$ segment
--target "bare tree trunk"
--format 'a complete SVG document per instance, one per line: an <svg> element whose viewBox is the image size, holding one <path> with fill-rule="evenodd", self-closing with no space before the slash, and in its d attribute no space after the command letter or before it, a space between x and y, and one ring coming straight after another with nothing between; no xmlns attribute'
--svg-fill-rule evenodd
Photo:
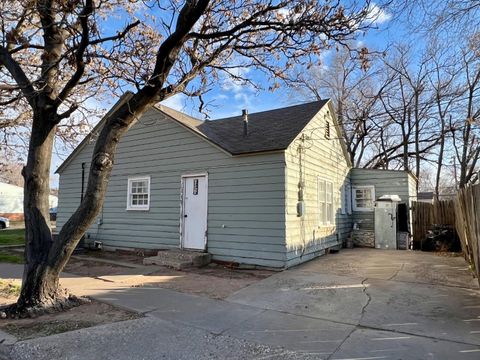
<svg viewBox="0 0 480 360"><path fill-rule="evenodd" d="M24 191L25 237L25 264L21 294L17 306L19 310L51 302L58 296L58 279L46 261L50 249L52 245L52 236L50 228L49 209L49 185L51 157L56 125L50 118L50 113L36 113L33 120L31 138L26 166L23 170L23 175L25 180ZM44 124L51 124L49 127Z"/></svg>
<svg viewBox="0 0 480 360"><path fill-rule="evenodd" d="M32 128L32 138L28 161L24 171L25 175L25 188L26 262L21 293L14 310L18 313L37 307L41 309L47 307L68 305L69 299L59 287L59 276L82 236L94 221L102 206L114 161L114 157L119 141L133 123L135 118L140 117L152 103L157 102L158 90L148 88L142 90L133 97L129 94L121 100L122 104L105 119L93 152L87 187L84 197L79 207L61 229L57 241L53 242L49 224L49 212L48 205L49 183L42 180L49 179L51 152L55 130L54 126L49 133L41 133L34 124Z"/></svg>
<svg viewBox="0 0 480 360"><path fill-rule="evenodd" d="M421 167L420 160L421 160L420 155L420 127L419 104L419 92L416 87L414 96L415 114L415 122L414 124L415 132L414 136L415 140L415 175L418 180L420 177L420 171ZM416 181L416 190L418 193L419 187L419 181Z"/></svg>
<svg viewBox="0 0 480 360"><path fill-rule="evenodd" d="M409 139L410 131L406 132L404 126L405 128L405 123L403 123L402 126L403 151L403 167L405 171L409 171L410 170L409 165ZM411 117L411 113L410 108L408 108L407 113L408 128L410 129Z"/></svg>
<svg viewBox="0 0 480 360"><path fill-rule="evenodd" d="M437 199L438 201L439 199L439 191L441 175L442 168L444 155L444 148L445 142L444 137L443 135L440 139L440 145L437 168L435 186L435 195Z"/></svg>
<svg viewBox="0 0 480 360"><path fill-rule="evenodd" d="M58 108L50 105L48 97L42 97L39 105L35 104L28 160L24 171L25 189L26 261L21 292L18 301L6 311L12 315L38 309L42 311L50 307L63 307L70 299L62 295L59 286L59 276L82 236L95 220L103 204L109 179L114 163L114 156L119 142L122 137L134 123L150 106L165 99L172 92L167 88L162 88L182 46L187 34L206 8L208 1L206 0L194 6L185 5L179 27L160 47L153 76L151 82L134 94L126 93L103 120L104 124L94 147L85 195L79 207L63 226L59 234L57 241L53 242L49 224L49 182L51 157L56 125L55 118Z"/></svg>

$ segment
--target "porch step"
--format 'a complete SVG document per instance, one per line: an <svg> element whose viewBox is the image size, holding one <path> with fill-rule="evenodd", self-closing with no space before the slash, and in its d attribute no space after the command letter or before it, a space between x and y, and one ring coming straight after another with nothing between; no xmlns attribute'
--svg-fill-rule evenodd
<svg viewBox="0 0 480 360"><path fill-rule="evenodd" d="M191 251L172 249L167 250L162 250L158 251L157 256L149 257L143 259L143 265L157 265L170 267L179 270L184 269L190 267L201 267L206 265L210 263L211 259L211 254L206 253Z"/></svg>

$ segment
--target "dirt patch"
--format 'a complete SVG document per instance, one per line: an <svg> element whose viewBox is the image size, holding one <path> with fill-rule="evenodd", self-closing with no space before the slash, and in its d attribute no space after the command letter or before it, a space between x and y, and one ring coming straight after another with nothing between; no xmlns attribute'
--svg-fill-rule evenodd
<svg viewBox="0 0 480 360"><path fill-rule="evenodd" d="M217 299L224 299L239 290L274 274L275 272L263 270L234 270L213 264L202 268L194 268L182 271L165 268L149 275L144 276L133 279L129 279L129 283L133 281L132 286L155 286L170 289L181 292Z"/></svg>
<svg viewBox="0 0 480 360"><path fill-rule="evenodd" d="M112 260L120 262L132 263L138 265L143 265L144 253L140 251L136 252L132 251L104 251L86 250L81 253L82 256L87 256L93 258L97 258L101 259Z"/></svg>
<svg viewBox="0 0 480 360"><path fill-rule="evenodd" d="M104 276L131 274L131 276L117 279L120 283L135 287L142 286L154 286L216 299L224 299L239 290L274 274L276 272L267 270L233 269L217 264L213 264L200 268L191 268L180 271L165 267L151 274L143 275L134 271L130 268L119 265L105 263L94 259L113 260L134 265L143 263L143 255L132 252L126 253L122 252L88 251L81 254L81 256L88 256L90 260L72 258L65 269L65 272L83 276L87 276L96 278Z"/></svg>
<svg viewBox="0 0 480 360"><path fill-rule="evenodd" d="M70 309L66 311L50 314L45 314L35 318L19 319L10 319L0 320L0 329L16 337L20 340L24 340L47 336L51 335L99 325L134 319L141 317L139 314L126 311L98 301L91 301L90 303L84 304ZM1 300L5 301L7 299L3 298Z"/></svg>
<svg viewBox="0 0 480 360"><path fill-rule="evenodd" d="M130 268L123 266L114 264L110 264L102 262L91 260L84 260L75 258L71 258L63 271L65 272L77 275L91 277L96 277L112 275L118 275L123 273Z"/></svg>
<svg viewBox="0 0 480 360"><path fill-rule="evenodd" d="M19 295L20 293L20 282L15 280L10 280L0 279L0 306L9 304L15 301Z"/></svg>

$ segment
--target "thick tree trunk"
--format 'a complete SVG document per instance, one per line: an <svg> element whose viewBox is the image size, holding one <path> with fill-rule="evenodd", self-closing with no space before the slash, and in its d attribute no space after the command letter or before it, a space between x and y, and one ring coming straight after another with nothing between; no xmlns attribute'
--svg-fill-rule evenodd
<svg viewBox="0 0 480 360"><path fill-rule="evenodd" d="M94 221L102 206L107 188L109 176L113 167L115 152L120 139L135 121L156 99L156 92L152 90L142 92L133 97L129 94L123 97L106 118L93 152L87 187L84 197L79 207L62 228L56 241L53 241L49 223L49 181L51 156L55 130L55 126L51 126L49 131L44 130L46 125L36 126L42 121L48 121L48 115L34 117L28 160L24 169L25 185L24 199L26 235L25 266L21 293L16 305L11 308L11 313L22 313L54 307L62 307L69 302L67 294L59 288L59 276L82 236Z"/></svg>
<svg viewBox="0 0 480 360"><path fill-rule="evenodd" d="M89 39L87 19L93 8L92 2L87 2L79 18L83 28L80 46L75 53L77 69L59 95L58 92L56 70L61 62L57 61L62 50L61 32L55 22L55 13L52 6L38 2L38 9L43 27L45 44L42 66L42 75L38 84L42 85L40 90L35 90L17 64L10 57L0 56L0 63L8 62L10 71L28 99L34 114L27 163L23 172L25 180L24 206L26 231L25 264L21 293L17 303L5 311L17 314L64 304L59 287L59 275L73 252L81 237L94 221L103 204L109 177L113 167L116 149L121 138L142 114L153 104L174 95L174 91L181 92L194 77L196 73L183 77L174 90L173 86L163 87L192 27L204 13L210 0L187 1L179 13L175 30L161 44L156 55L155 67L147 84L134 94L130 93L125 94L106 116L101 130L94 147L86 191L79 207L63 226L56 241L53 241L49 223L49 183L51 158L56 126L63 118L70 116L69 111L59 114L57 112L65 98L78 84L84 72L84 55ZM197 72L209 64L207 62L196 66Z"/></svg>
<svg viewBox="0 0 480 360"><path fill-rule="evenodd" d="M17 310L22 311L28 308L49 304L58 296L58 277L55 270L51 268L47 262L49 251L52 246L52 236L50 228L49 211L49 202L50 186L49 182L51 157L56 125L50 119L51 113L34 114L31 137L26 167L22 170L25 181L24 190L25 240L25 265L21 293L17 303Z"/></svg>

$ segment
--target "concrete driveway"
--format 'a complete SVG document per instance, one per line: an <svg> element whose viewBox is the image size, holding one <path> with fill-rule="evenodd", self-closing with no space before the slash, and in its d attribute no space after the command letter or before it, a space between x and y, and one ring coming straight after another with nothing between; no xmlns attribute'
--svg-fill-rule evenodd
<svg viewBox="0 0 480 360"><path fill-rule="evenodd" d="M242 290L229 297L226 301L268 310L226 333L267 344L284 346L288 349L318 355L323 358L338 359L480 359L480 294L477 283L470 274L467 266L462 257L443 257L428 253L366 249L352 249L322 257L293 269L280 273Z"/></svg>
<svg viewBox="0 0 480 360"><path fill-rule="evenodd" d="M224 300L216 300L155 287L130 287L89 278L65 278L71 287L97 299L146 314L145 318L79 330L37 339L15 343L11 348L12 359L144 359L164 358L169 359L357 359L480 359L480 291L462 257L443 257L428 253L353 249L322 257L298 267L278 273L241 290ZM20 271L11 267L0 268L0 276Z"/></svg>

